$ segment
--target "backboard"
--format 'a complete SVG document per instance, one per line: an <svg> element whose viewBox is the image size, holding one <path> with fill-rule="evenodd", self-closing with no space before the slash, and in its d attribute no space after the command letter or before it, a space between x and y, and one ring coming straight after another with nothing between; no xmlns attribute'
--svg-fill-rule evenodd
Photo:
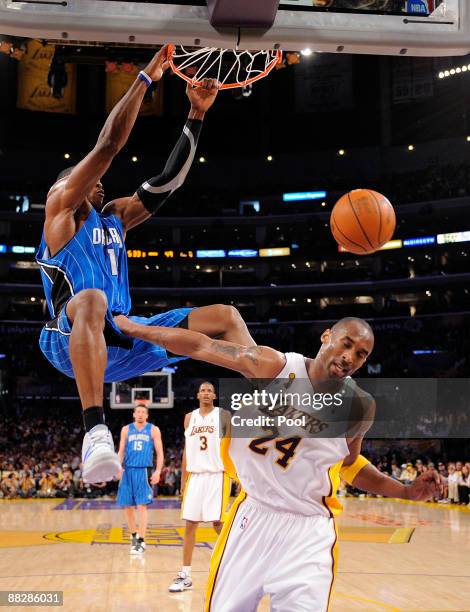
<svg viewBox="0 0 470 612"><path fill-rule="evenodd" d="M110 397L110 407L113 409L133 409L139 400L144 400L149 409L154 408L173 408L174 404L174 396L172 388L172 374L167 372L150 372L145 374L125 381L112 383Z"/></svg>
<svg viewBox="0 0 470 612"><path fill-rule="evenodd" d="M250 28L214 29L209 22L208 9L205 0L181 0L174 2L165 0L138 2L106 0L51 0L45 1L19 0L0 0L0 33L25 37L33 37L66 42L81 42L94 41L127 44L155 45L167 42L185 46L235 48L254 50L263 49L281 49L295 51L310 47L311 51L424 56L454 56L470 53L470 6L467 0L445 0L439 4L439 0L281 0L273 27L265 32Z"/></svg>

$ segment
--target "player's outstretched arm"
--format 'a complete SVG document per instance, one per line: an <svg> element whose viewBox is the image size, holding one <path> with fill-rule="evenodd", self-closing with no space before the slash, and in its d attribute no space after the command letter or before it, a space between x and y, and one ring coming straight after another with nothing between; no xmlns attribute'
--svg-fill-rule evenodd
<svg viewBox="0 0 470 612"><path fill-rule="evenodd" d="M155 337L155 343L178 355L184 355L202 361L230 369L239 372L248 378L273 378L281 371L285 363L285 355L269 347L263 346L248 347L225 341L212 339L201 333L179 328L152 327Z"/></svg>
<svg viewBox="0 0 470 612"><path fill-rule="evenodd" d="M369 493L390 497L416 501L425 501L439 497L442 493L442 482L440 476L435 470L431 470L421 475L411 485L406 485L396 480L381 472L368 461L365 466L361 469L350 483L355 487Z"/></svg>
<svg viewBox="0 0 470 612"><path fill-rule="evenodd" d="M239 372L248 378L275 378L285 365L285 355L267 346L245 346L221 340L215 340L201 333L181 328L171 328L141 325L121 315L114 318L117 325L125 334L163 347L175 354L189 357L233 370Z"/></svg>
<svg viewBox="0 0 470 612"><path fill-rule="evenodd" d="M205 114L213 104L219 89L219 83L214 79L204 79L202 86L193 87L188 84L186 92L191 104L189 115L181 135L169 157L163 170L160 174L144 182L132 197L122 198L113 201L106 205L106 210L120 217L125 231L132 228L141 223L157 212L174 191L178 189L184 182L193 162Z"/></svg>
<svg viewBox="0 0 470 612"><path fill-rule="evenodd" d="M92 151L75 167L67 178L55 184L49 193L46 209L46 215L52 215L57 214L64 210L74 210L80 206L90 192L109 167L116 154L120 151L127 141L135 122L148 85L145 80L137 78L123 97L111 111ZM143 72L153 81L161 80L164 70L168 67L167 58L167 44L153 57Z"/></svg>

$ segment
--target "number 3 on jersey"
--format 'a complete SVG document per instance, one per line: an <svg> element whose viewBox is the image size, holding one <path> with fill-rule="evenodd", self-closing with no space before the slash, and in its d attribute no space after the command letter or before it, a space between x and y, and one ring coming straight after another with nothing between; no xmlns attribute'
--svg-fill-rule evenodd
<svg viewBox="0 0 470 612"><path fill-rule="evenodd" d="M275 463L287 470L289 463L294 456L301 439L300 437L294 437L283 439L276 439L272 437L262 437L264 438L253 439L249 445L250 450L258 454L265 455L268 450L267 444L272 441L274 441L276 450L281 454Z"/></svg>

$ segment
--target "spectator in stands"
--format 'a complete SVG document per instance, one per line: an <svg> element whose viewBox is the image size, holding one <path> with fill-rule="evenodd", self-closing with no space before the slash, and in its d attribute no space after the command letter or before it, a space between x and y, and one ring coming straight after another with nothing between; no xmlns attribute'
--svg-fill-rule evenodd
<svg viewBox="0 0 470 612"><path fill-rule="evenodd" d="M170 495L174 495L176 491L176 483L175 468L174 463L171 463L166 472L165 479L165 490L166 494Z"/></svg>
<svg viewBox="0 0 470 612"><path fill-rule="evenodd" d="M441 462L439 462L438 465L438 472L440 476L446 479L447 479L448 473L445 463Z"/></svg>
<svg viewBox="0 0 470 612"><path fill-rule="evenodd" d="M391 476L397 480L400 480L401 474L402 473L400 468L397 464L396 462L392 462L391 465Z"/></svg>
<svg viewBox="0 0 470 612"><path fill-rule="evenodd" d="M448 476L447 480L448 488L448 500L452 503L459 503L458 486L461 476L461 472L456 472L456 463L448 463Z"/></svg>
<svg viewBox="0 0 470 612"><path fill-rule="evenodd" d="M55 490L56 480L54 476L48 471L43 471L41 475L41 479L39 481L39 489L37 493L38 497L55 497Z"/></svg>
<svg viewBox="0 0 470 612"><path fill-rule="evenodd" d="M29 473L25 473L20 480L18 494L23 498L30 498L36 496L36 485L35 481Z"/></svg>
<svg viewBox="0 0 470 612"><path fill-rule="evenodd" d="M4 498L11 499L17 497L18 493L19 483L16 472L11 472L1 480L0 487Z"/></svg>
<svg viewBox="0 0 470 612"><path fill-rule="evenodd" d="M458 483L458 498L461 504L469 505L470 499L470 468L467 462L464 466L463 464Z"/></svg>
<svg viewBox="0 0 470 612"><path fill-rule="evenodd" d="M416 479L417 475L417 470L414 468L412 463L402 464L402 472L400 477L400 481L407 485L412 483Z"/></svg>
<svg viewBox="0 0 470 612"><path fill-rule="evenodd" d="M74 489L73 476L71 471L67 468L62 474L60 479L57 481L56 490L56 497L72 497L74 494Z"/></svg>
<svg viewBox="0 0 470 612"><path fill-rule="evenodd" d="M181 492L181 467L182 466L178 465L175 468L175 494L179 495Z"/></svg>

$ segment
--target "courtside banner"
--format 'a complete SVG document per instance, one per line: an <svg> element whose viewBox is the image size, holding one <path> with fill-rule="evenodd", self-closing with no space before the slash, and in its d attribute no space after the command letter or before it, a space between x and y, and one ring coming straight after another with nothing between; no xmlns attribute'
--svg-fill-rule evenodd
<svg viewBox="0 0 470 612"><path fill-rule="evenodd" d="M74 114L76 109L76 65L64 64L67 75L67 82L61 98L52 97L51 89L48 83L48 75L55 48L53 44L44 44L36 40L30 40L27 44L27 51L19 63L18 72L17 107L22 109L54 113Z"/></svg>
<svg viewBox="0 0 470 612"><path fill-rule="evenodd" d="M225 378L218 380L218 403L223 408L221 428L224 436L245 438L264 437L352 438L361 435L376 439L397 438L412 439L435 438L470 438L470 379L392 379L384 378L332 379L314 384L309 380L294 377L286 379L256 380Z"/></svg>

